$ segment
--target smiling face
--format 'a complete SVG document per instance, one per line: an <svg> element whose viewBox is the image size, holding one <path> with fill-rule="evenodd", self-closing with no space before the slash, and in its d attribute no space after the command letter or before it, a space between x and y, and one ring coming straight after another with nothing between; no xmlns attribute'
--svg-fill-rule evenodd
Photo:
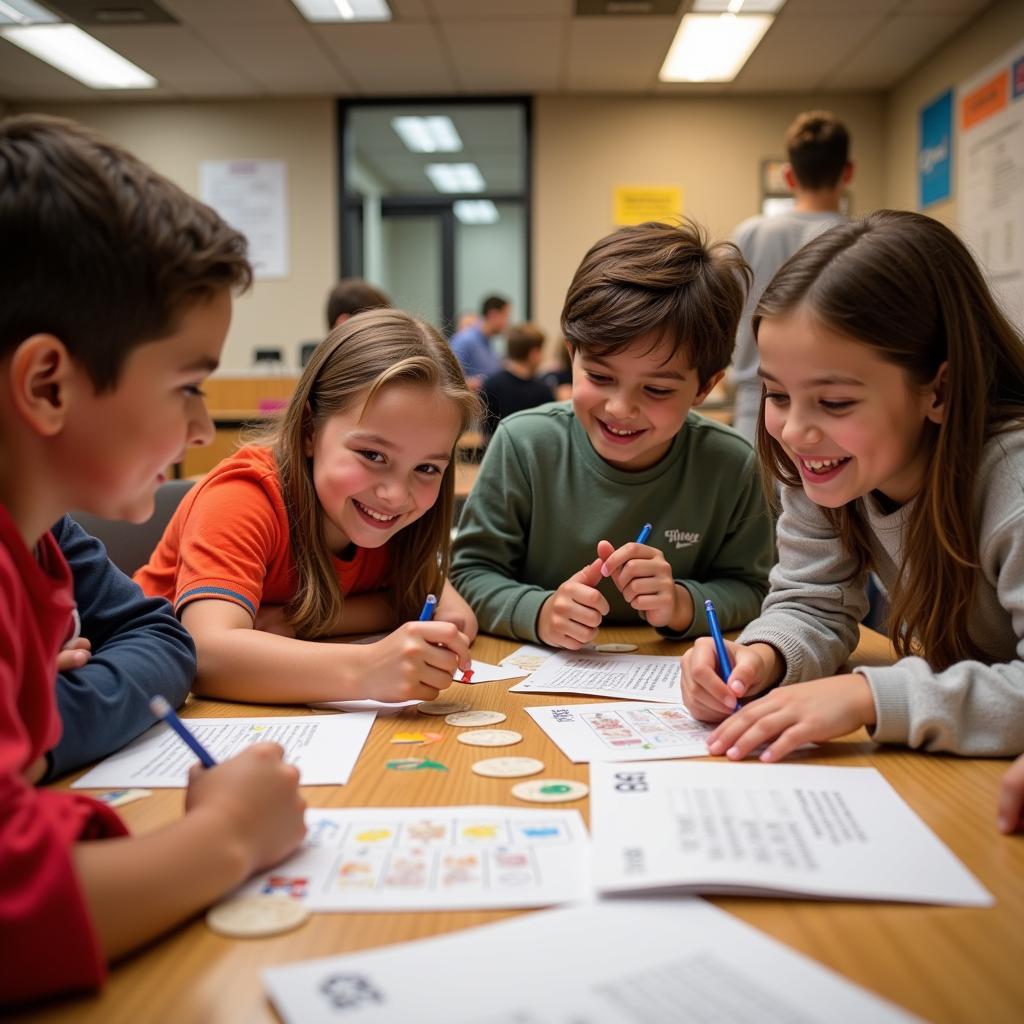
<svg viewBox="0 0 1024 1024"><path fill-rule="evenodd" d="M460 409L438 389L421 386L397 384L380 390L367 405L365 392L346 410L330 416L307 445L305 453L313 459L313 484L324 518L325 535L329 549L337 555L351 543L370 549L382 546L400 530L423 516L435 503L461 427Z"/></svg>
<svg viewBox="0 0 1024 1024"><path fill-rule="evenodd" d="M140 345L129 352L113 388L96 395L85 368L75 366L72 387L73 398L59 448L59 474L65 484L65 507L79 509L104 518L143 522L153 514L155 489L165 480L168 466L182 457L187 447L211 442L214 431L199 386L217 365L231 315L231 295L225 290L188 307L171 336Z"/></svg>
<svg viewBox="0 0 1024 1024"><path fill-rule="evenodd" d="M574 352L572 361L573 379L572 401L574 411L596 452L613 467L629 471L639 471L655 465L668 451L675 437L683 427L689 410L703 401L722 375L717 373L701 390L697 372L689 366L681 346L658 343L656 337L646 335L635 339L623 349L611 354L584 353L580 348Z"/></svg>
<svg viewBox="0 0 1024 1024"><path fill-rule="evenodd" d="M835 509L876 490L900 505L912 499L921 488L929 454L930 425L942 422L942 404L935 385L913 389L903 368L885 360L874 348L829 329L801 305L787 315L762 319L758 334L760 372L766 391L764 414L766 431L780 444L798 471L807 495L819 505Z"/></svg>

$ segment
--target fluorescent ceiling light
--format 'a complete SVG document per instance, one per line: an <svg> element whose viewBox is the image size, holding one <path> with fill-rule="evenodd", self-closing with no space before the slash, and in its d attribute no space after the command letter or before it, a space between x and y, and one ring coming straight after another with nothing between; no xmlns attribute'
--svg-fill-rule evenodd
<svg viewBox="0 0 1024 1024"><path fill-rule="evenodd" d="M436 189L440 192L447 193L471 193L485 191L485 182L476 163L441 163L427 165L425 171Z"/></svg>
<svg viewBox="0 0 1024 1024"><path fill-rule="evenodd" d="M95 89L140 89L153 88L158 84L156 79L90 35L70 24L57 24L0 29L0 35L70 76Z"/></svg>
<svg viewBox="0 0 1024 1024"><path fill-rule="evenodd" d="M308 21L317 22L381 21L390 21L393 16L386 0L293 0L294 4Z"/></svg>
<svg viewBox="0 0 1024 1024"><path fill-rule="evenodd" d="M492 200L458 200L453 203L454 215L463 223L469 225L491 224L499 221L499 212Z"/></svg>
<svg viewBox="0 0 1024 1024"><path fill-rule="evenodd" d="M683 18L659 74L660 81L725 82L735 78L774 20L771 15L755 14L738 16L728 13L719 15L707 14L687 14Z"/></svg>
<svg viewBox="0 0 1024 1024"><path fill-rule="evenodd" d="M413 152L459 152L463 147L462 141L451 119L446 116L400 116L391 119L391 125L408 149Z"/></svg>
<svg viewBox="0 0 1024 1024"><path fill-rule="evenodd" d="M763 14L775 14L784 4L786 0L695 0L690 13L700 13Z"/></svg>
<svg viewBox="0 0 1024 1024"><path fill-rule="evenodd" d="M0 25L25 25L54 23L59 20L56 15L29 0L0 0Z"/></svg>

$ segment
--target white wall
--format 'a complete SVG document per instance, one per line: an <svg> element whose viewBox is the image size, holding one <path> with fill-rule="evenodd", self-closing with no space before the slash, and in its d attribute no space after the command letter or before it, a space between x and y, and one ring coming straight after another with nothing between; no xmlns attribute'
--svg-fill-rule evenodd
<svg viewBox="0 0 1024 1024"><path fill-rule="evenodd" d="M334 100L316 99L241 101L169 104L157 103L17 106L11 112L33 110L69 117L92 126L129 149L192 194L198 194L198 164L205 159L281 159L287 163L290 245L288 279L257 281L251 291L238 300L221 364L225 370L250 368L254 347L283 346L286 359L296 364L299 341L323 337L325 297L338 276L337 237L337 183Z"/></svg>

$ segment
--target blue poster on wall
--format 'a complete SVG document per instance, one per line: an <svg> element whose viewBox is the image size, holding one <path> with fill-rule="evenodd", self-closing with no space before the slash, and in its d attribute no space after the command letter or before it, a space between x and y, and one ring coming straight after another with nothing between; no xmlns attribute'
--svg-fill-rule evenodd
<svg viewBox="0 0 1024 1024"><path fill-rule="evenodd" d="M921 110L918 155L919 205L921 209L941 200L948 199L951 194L953 103L953 90L951 88Z"/></svg>

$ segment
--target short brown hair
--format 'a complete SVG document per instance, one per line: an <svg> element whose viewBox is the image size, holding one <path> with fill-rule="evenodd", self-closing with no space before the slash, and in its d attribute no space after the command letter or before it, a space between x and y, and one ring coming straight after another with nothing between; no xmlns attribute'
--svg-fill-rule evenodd
<svg viewBox="0 0 1024 1024"><path fill-rule="evenodd" d="M592 353L621 351L637 338L657 331L660 341L669 340L674 347L687 346L690 365L697 370L702 385L729 364L752 273L736 246L728 242L709 243L706 231L689 219L680 225L651 222L619 229L596 243L586 254L570 285L561 317L562 332L572 349Z"/></svg>
<svg viewBox="0 0 1024 1024"><path fill-rule="evenodd" d="M350 277L340 279L329 294L326 307L326 317L328 331L335 327L339 316L346 314L351 316L374 308L391 308L392 302L384 293L361 278Z"/></svg>
<svg viewBox="0 0 1024 1024"><path fill-rule="evenodd" d="M545 339L544 333L537 325L530 322L525 322L511 327L507 334L507 355L509 359L516 361L525 361L532 352L542 347Z"/></svg>
<svg viewBox="0 0 1024 1024"><path fill-rule="evenodd" d="M123 149L73 121L37 115L24 115L0 121L0 356L4 358L33 333L49 333L59 337L71 355L87 371L98 392L113 387L126 357L135 347L173 333L182 314L195 303L225 289L247 287L252 279L245 238L214 212Z"/></svg>
<svg viewBox="0 0 1024 1024"><path fill-rule="evenodd" d="M789 162L795 177L802 187L809 190L836 187L848 162L849 136L846 127L829 111L816 110L799 114L789 127L786 134L786 144Z"/></svg>

